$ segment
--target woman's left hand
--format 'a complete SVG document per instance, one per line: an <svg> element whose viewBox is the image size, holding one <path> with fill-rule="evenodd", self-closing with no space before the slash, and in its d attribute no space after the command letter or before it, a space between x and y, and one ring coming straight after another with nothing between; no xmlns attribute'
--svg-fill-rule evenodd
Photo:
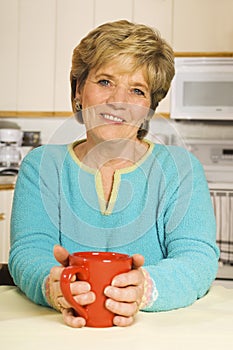
<svg viewBox="0 0 233 350"><path fill-rule="evenodd" d="M127 273L125 273L115 276L112 282L111 286L105 287L105 294L108 298L106 301L106 308L112 312L117 315L113 318L113 323L117 326L128 326L132 324L134 320L134 317L139 310L139 307L141 303L144 291L144 275L140 267L144 264L144 259L142 255L136 254L132 256L133 260L133 269Z"/></svg>

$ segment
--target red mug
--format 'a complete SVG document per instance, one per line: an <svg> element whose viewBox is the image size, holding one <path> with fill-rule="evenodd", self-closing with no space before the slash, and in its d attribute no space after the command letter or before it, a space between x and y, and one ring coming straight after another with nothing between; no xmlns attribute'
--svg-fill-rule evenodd
<svg viewBox="0 0 233 350"><path fill-rule="evenodd" d="M79 316L85 318L86 322L86 326L93 327L109 327L113 326L113 320L114 314L105 307L106 296L104 294L104 289L109 285L111 285L112 280L116 275L130 271L132 268L132 259L129 255L112 252L77 252L69 255L69 266L64 269L61 276L60 283L61 289L64 297L69 303ZM76 275L76 280L87 281L91 286L91 290L96 294L96 300L91 304L84 306L82 306L76 302L71 293L70 286L73 275Z"/></svg>

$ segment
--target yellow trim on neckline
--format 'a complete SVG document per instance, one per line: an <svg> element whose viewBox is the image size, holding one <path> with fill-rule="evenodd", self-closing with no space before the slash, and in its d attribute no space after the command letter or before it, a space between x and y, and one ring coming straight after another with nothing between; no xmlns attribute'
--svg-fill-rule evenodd
<svg viewBox="0 0 233 350"><path fill-rule="evenodd" d="M95 176L96 190L99 202L100 210L103 215L110 215L112 212L116 202L117 197L120 184L120 179L121 177L119 172L115 170L112 189L110 197L110 199L107 203L104 197L103 182L102 184L101 172L97 171Z"/></svg>
<svg viewBox="0 0 233 350"><path fill-rule="evenodd" d="M97 169L91 168L89 167L79 160L74 151L75 146L80 143L85 142L85 140L80 140L68 145L68 149L71 156L75 163L83 170L94 175L95 177L95 186L98 199L100 208L102 215L110 215L114 208L117 198L118 192L120 185L121 174L124 174L132 172L140 166L146 159L151 154L155 144L148 140L144 140L149 146L149 148L141 159L133 165L128 167L115 170L114 174L113 183L112 189L109 202L106 202L104 195L103 185L101 176L101 172Z"/></svg>
<svg viewBox="0 0 233 350"><path fill-rule="evenodd" d="M84 140L79 140L72 143L68 145L68 150L71 156L75 163L79 165L79 167L88 172L95 175L98 170L90 167L86 165L82 162L79 159L76 155L74 151L74 147L86 141L86 139L82 139ZM141 159L133 165L131 166L115 170L118 172L122 174L128 173L134 171L137 167L141 165L152 152L155 145L154 143L153 143L149 140L145 139L144 141L149 145L149 148Z"/></svg>

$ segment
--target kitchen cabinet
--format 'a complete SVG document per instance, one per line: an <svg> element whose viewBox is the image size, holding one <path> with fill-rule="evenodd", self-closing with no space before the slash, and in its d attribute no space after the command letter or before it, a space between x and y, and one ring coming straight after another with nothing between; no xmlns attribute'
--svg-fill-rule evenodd
<svg viewBox="0 0 233 350"><path fill-rule="evenodd" d="M10 112L10 116L17 112L35 115L50 115L71 112L69 77L71 62L72 50L86 33L94 27L106 21L124 19L147 24L158 29L162 35L173 47L175 51L191 52L226 51L233 51L233 26L232 22L233 0L194 0L120 0L113 2L106 0L68 0L39 0L0 0L0 43L1 47L0 68L0 111ZM161 104L158 111L169 112L169 95Z"/></svg>
<svg viewBox="0 0 233 350"><path fill-rule="evenodd" d="M10 244L10 222L11 212L13 197L13 193L14 193L13 189L4 190L6 189L1 190L0 188L0 263L7 263L8 261L9 252Z"/></svg>
<svg viewBox="0 0 233 350"><path fill-rule="evenodd" d="M123 0L113 3L106 0L88 0L84 2L80 0L52 0L48 1L44 0L39 1L33 0L14 0L10 2L6 0L0 0L0 20L1 32L6 34L0 36L3 55L1 57L1 91L0 110L7 111L71 111L69 77L71 62L72 50L87 32L101 23L122 18L143 22L153 25L157 18L163 18L159 15L160 9L164 11L165 6L160 6L165 2L160 0L146 0L142 6L139 1ZM153 12L149 11L153 6Z"/></svg>
<svg viewBox="0 0 233 350"><path fill-rule="evenodd" d="M69 78L71 64L72 52L75 47L79 42L91 29L104 22L123 18L132 20L132 0L119 0L116 2L111 2L108 0L87 0L84 2L81 0L71 0L67 2L66 0L57 0L57 18L56 41L56 47L55 86L55 92L54 96L55 104L55 111L71 111L70 92L70 76Z"/></svg>
<svg viewBox="0 0 233 350"><path fill-rule="evenodd" d="M118 20L121 19L125 19L131 21L132 21L133 17L133 11L134 1L132 0L120 0L116 1L102 0L96 0L95 3L95 18L94 25L95 27L105 22Z"/></svg>
<svg viewBox="0 0 233 350"><path fill-rule="evenodd" d="M18 29L18 0L0 0L0 46L1 50L0 61L0 110L17 110L17 87L18 65L18 35L17 37Z"/></svg>
<svg viewBox="0 0 233 350"><path fill-rule="evenodd" d="M162 37L172 46L172 23L173 0L143 0L145 1L138 0L134 0L133 15L133 20L137 23L142 23L150 26L157 29L161 34ZM163 100L162 100L157 108L156 112L169 112L170 108L170 92Z"/></svg>
<svg viewBox="0 0 233 350"><path fill-rule="evenodd" d="M18 52L18 84L17 109L23 111L31 110L36 111L49 111L53 110L54 98L54 86L55 50L56 44L55 40L56 8L56 0L42 0L38 1L34 0L21 0L19 3L19 26L18 41L19 45Z"/></svg>
<svg viewBox="0 0 233 350"><path fill-rule="evenodd" d="M232 19L233 11L233 0L224 0L220 1L214 0L174 0L173 25L173 46L175 51L207 52L228 51L233 51L233 23Z"/></svg>
<svg viewBox="0 0 233 350"><path fill-rule="evenodd" d="M42 0L38 1L34 0L0 0L0 29L1 59L0 69L1 79L0 110L4 111L8 110L15 111L42 111L53 110L54 96L54 77L55 55L55 46L56 0Z"/></svg>
<svg viewBox="0 0 233 350"><path fill-rule="evenodd" d="M164 39L165 38L172 45L172 12L173 0L143 0L145 1L138 0L134 0L133 17L134 21L138 23L142 23L158 29Z"/></svg>
<svg viewBox="0 0 233 350"><path fill-rule="evenodd" d="M70 98L70 73L72 54L73 50L84 35L92 29L94 25L94 0L85 0L85 3L81 0L57 0L57 10L56 39L55 62L54 68L55 70L54 95L54 111L70 111L72 110Z"/></svg>

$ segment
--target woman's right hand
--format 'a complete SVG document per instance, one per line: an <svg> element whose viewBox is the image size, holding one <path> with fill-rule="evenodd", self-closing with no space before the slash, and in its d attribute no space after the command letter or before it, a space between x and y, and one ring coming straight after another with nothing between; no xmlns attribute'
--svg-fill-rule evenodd
<svg viewBox="0 0 233 350"><path fill-rule="evenodd" d="M47 297L49 302L51 306L62 313L63 317L65 323L70 326L75 328L79 328L85 326L86 322L84 318L75 315L73 310L70 305L63 296L60 286L60 280L62 272L64 267L68 266L68 260L69 252L64 248L58 245L54 246L54 255L56 259L62 266L55 266L51 269L50 274L46 282L47 286ZM86 305L95 302L95 295L90 289L90 283L83 281L75 281L75 278L71 284L71 292L77 302L81 305Z"/></svg>

